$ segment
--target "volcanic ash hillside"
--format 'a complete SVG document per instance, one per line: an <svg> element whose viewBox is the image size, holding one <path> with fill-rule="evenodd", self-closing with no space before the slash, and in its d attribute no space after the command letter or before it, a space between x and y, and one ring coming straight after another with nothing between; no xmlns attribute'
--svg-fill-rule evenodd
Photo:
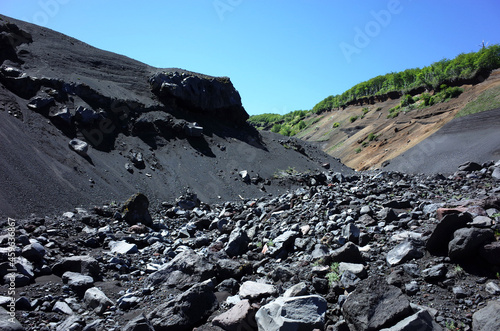
<svg viewBox="0 0 500 331"><path fill-rule="evenodd" d="M290 185L273 185L280 172L284 170L315 173L324 169L322 165L329 164L330 169L347 173L352 171L337 160L306 144L294 141L279 143L279 136L268 134L261 135L246 124L248 116L241 103L240 96L228 77L213 77L180 69L164 69L154 68L120 55L100 50L74 39L44 28L2 16L0 22L1 42L0 63L0 131L2 135L0 185L0 216L25 216L31 213L45 214L79 206L84 207L104 201L122 201L134 193L143 192L157 205L189 191L196 192L203 201L231 200L285 191Z"/></svg>

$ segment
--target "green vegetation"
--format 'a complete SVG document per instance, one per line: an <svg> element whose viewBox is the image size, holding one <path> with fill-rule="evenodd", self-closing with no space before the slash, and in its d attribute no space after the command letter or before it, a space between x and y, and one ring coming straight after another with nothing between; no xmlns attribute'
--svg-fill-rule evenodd
<svg viewBox="0 0 500 331"><path fill-rule="evenodd" d="M355 151L356 155L357 154L361 152L361 148L356 148Z"/></svg>
<svg viewBox="0 0 500 331"><path fill-rule="evenodd" d="M408 69L404 71L395 73L390 73L376 77L356 85L350 89L339 95L332 95L323 100L313 107L312 112L317 113L345 106L350 102L362 98L385 94L392 92L405 92L423 87L428 89L439 90L440 85L447 83L451 84L476 77L477 75L489 72L500 67L500 45L492 45L488 47L483 47L479 52L463 53L459 55L452 60L446 59L441 60L423 68Z"/></svg>
<svg viewBox="0 0 500 331"><path fill-rule="evenodd" d="M329 282L329 285L332 286L335 282L339 281L341 277L341 273L339 271L339 263L335 262L330 267L330 271L326 276Z"/></svg>
<svg viewBox="0 0 500 331"><path fill-rule="evenodd" d="M373 133L370 133L367 138L368 141L370 142L376 139L377 136Z"/></svg>
<svg viewBox="0 0 500 331"><path fill-rule="evenodd" d="M461 117L472 114L493 109L500 108L500 85L487 90L478 96L474 101L470 102L461 110L456 114L456 117Z"/></svg>
<svg viewBox="0 0 500 331"><path fill-rule="evenodd" d="M457 97L464 91L460 88L455 86L489 73L495 69L500 68L500 45L492 45L487 47L482 47L478 52L464 53L460 54L453 59L444 59L422 68L407 69L407 70L378 76L356 85L341 94L329 96L317 104L310 110L296 110L284 115L274 114L264 114L251 116L248 121L252 125L258 129L270 129L274 132L287 136L291 136L312 126L320 118L306 118L311 114L317 114L337 108L345 107L356 100L391 93L403 93L404 95L400 105L390 110L388 118L397 117L401 111L406 112L416 108L422 108ZM500 107L500 86L491 91L487 91L457 114L458 117L481 111ZM434 96L424 92L419 98L413 97L409 94L415 94L420 89L434 90ZM370 108L364 107L361 119L369 112ZM352 124L359 116L353 116L349 119ZM334 123L334 129L341 124ZM381 111L380 107L374 111Z"/></svg>
<svg viewBox="0 0 500 331"><path fill-rule="evenodd" d="M335 122L332 127L334 128L338 128L340 125L340 123L339 122Z"/></svg>
<svg viewBox="0 0 500 331"><path fill-rule="evenodd" d="M264 114L251 116L248 121L252 125L258 129L266 129L270 127L272 132L278 133L287 136L295 135L296 133L305 129L308 125L304 120L309 112L305 110L297 110L284 115L274 114Z"/></svg>

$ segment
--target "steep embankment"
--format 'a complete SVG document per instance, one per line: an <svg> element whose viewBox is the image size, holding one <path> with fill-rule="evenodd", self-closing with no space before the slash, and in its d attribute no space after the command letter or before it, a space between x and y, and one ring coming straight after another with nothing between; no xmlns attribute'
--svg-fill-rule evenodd
<svg viewBox="0 0 500 331"><path fill-rule="evenodd" d="M334 110L317 115L313 115L304 121L314 123L296 136L307 141L319 143L322 149L331 155L340 158L346 165L359 170L375 168L381 168L385 163L419 144L453 119L459 111L485 93L500 89L500 70L494 70L486 80L479 84L462 86L464 92L456 98L424 108L418 108L419 100L416 104L416 109L405 112L400 112L396 118L388 118L390 109L397 106L401 103L401 99L397 98L371 104L365 104L350 106L344 109ZM426 150L427 154L422 155L427 164L433 163L429 169L440 171L455 169L462 159L456 157L465 155L455 154L442 163L443 167L436 163L442 158L436 159L439 155ZM492 134L489 145L484 145L481 153L470 154L475 160L481 162L495 158L496 145L500 145L499 136ZM468 139L463 139L460 149L465 150L471 149L476 143L478 125L474 129L463 126L464 131L471 129ZM498 121L487 121L484 127L498 128ZM402 170L416 171L416 169L406 167ZM421 164L418 169L426 169L425 164ZM464 119L459 123L467 123L468 119ZM418 94L413 97L417 99L422 95ZM488 109L487 102L484 107L484 111Z"/></svg>
<svg viewBox="0 0 500 331"><path fill-rule="evenodd" d="M315 172L324 169L321 164L329 162L332 171L351 171L335 159L304 143L305 153L298 153L296 148L286 148L275 134L260 134L245 123L248 116L241 103L239 94L227 77L212 77L179 69L158 69L123 56L97 49L77 40L48 29L6 17L0 16L0 164L0 216L24 216L33 213L45 215L105 201L122 201L135 192L145 192L154 206L169 201L191 189L203 201L233 200L248 196L256 196L284 191L287 185L278 185L273 175L284 169ZM87 152L76 153L68 145L73 138L88 144ZM248 170L248 177L241 178L240 171Z"/></svg>

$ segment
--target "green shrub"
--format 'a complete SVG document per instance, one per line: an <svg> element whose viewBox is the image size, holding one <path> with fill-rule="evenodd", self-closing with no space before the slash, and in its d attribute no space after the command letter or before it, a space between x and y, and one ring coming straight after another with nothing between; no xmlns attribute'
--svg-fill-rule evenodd
<svg viewBox="0 0 500 331"><path fill-rule="evenodd" d="M444 99L455 98L462 94L464 90L462 88L456 87L448 87L444 92Z"/></svg>
<svg viewBox="0 0 500 331"><path fill-rule="evenodd" d="M357 154L361 152L361 148L356 148L355 151L356 155Z"/></svg>
<svg viewBox="0 0 500 331"><path fill-rule="evenodd" d="M275 133L279 133L281 129L282 125L280 124L274 124L272 128L271 127L271 131Z"/></svg>
<svg viewBox="0 0 500 331"><path fill-rule="evenodd" d="M334 124L333 122L333 128L337 128L341 125L340 124L339 122L335 122Z"/></svg>
<svg viewBox="0 0 500 331"><path fill-rule="evenodd" d="M302 119L298 124L298 126L297 126L299 130L302 130L306 128L306 124Z"/></svg>
<svg viewBox="0 0 500 331"><path fill-rule="evenodd" d="M411 104L415 103L414 98L413 100L412 96L407 94L408 95L405 95L401 101L401 107L405 107L410 105Z"/></svg>
<svg viewBox="0 0 500 331"><path fill-rule="evenodd" d="M363 115L364 115L370 111L369 108L365 107L366 108L363 108L362 112L363 110Z"/></svg>
<svg viewBox="0 0 500 331"><path fill-rule="evenodd" d="M376 135L374 133L370 133L367 138L370 142L376 139Z"/></svg>
<svg viewBox="0 0 500 331"><path fill-rule="evenodd" d="M432 105L431 100L432 96L428 93L423 93L421 97L423 101L424 106L430 106Z"/></svg>
<svg viewBox="0 0 500 331"><path fill-rule="evenodd" d="M351 116L349 120L350 120L351 123L355 122L358 118L358 116Z"/></svg>

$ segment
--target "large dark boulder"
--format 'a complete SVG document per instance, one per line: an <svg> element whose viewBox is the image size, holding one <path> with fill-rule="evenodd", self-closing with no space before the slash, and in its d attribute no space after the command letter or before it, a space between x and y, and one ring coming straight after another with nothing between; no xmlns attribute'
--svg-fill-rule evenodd
<svg viewBox="0 0 500 331"><path fill-rule="evenodd" d="M201 323L217 309L218 305L217 299L213 291L214 290L213 283L208 280L194 286L158 307L147 316L156 331L174 331L191 330L196 326Z"/></svg>
<svg viewBox="0 0 500 331"><path fill-rule="evenodd" d="M152 226L153 224L148 208L149 208L149 200L145 195L141 193L137 193L128 199L123 206L123 219L130 225L141 223L147 226Z"/></svg>
<svg viewBox="0 0 500 331"><path fill-rule="evenodd" d="M385 327L389 327L408 316L413 312L409 301L399 288L387 284L385 279L377 277L371 277L358 283L356 290L349 295L342 307L343 315L351 330L363 331L374 330L379 330Z"/></svg>
<svg viewBox="0 0 500 331"><path fill-rule="evenodd" d="M426 244L426 248L431 254L445 256L448 252L448 244L453 238L455 231L461 228L466 227L468 222L472 221L472 216L468 213L463 213L459 214L448 214L443 217L440 223L439 222L429 238Z"/></svg>
<svg viewBox="0 0 500 331"><path fill-rule="evenodd" d="M493 231L490 229L464 228L455 231L453 240L449 244L449 256L452 260L461 261L477 257L480 248L486 244L493 242L495 238Z"/></svg>

